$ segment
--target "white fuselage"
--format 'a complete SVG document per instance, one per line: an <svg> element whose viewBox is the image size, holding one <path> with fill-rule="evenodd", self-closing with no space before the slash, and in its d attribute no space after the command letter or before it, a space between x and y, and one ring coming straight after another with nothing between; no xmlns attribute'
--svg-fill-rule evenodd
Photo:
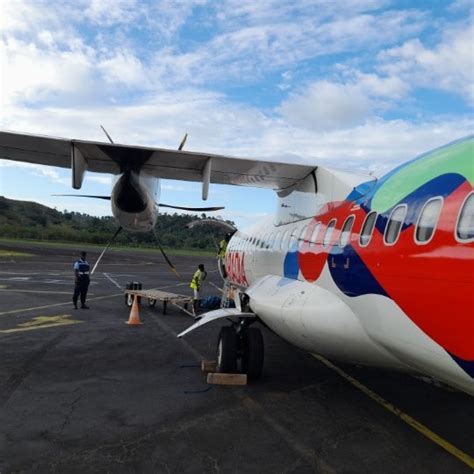
<svg viewBox="0 0 474 474"><path fill-rule="evenodd" d="M474 274L472 217L466 204L474 194L471 183L459 174L445 174L438 182L419 174L410 191L398 196L398 187L390 187L390 179L400 187L407 181L393 173L378 182L363 181L358 185L347 181L346 176L318 168L315 178L316 187L309 178L292 190L280 193L276 216L234 235L229 243L225 259L226 272L231 283L249 296L251 308L265 324L286 340L307 351L347 362L397 369L426 375L474 395L473 350L474 299L473 294ZM439 202L438 214L434 219L431 239L420 241L426 231L426 224L421 224L422 211L429 202ZM367 243L360 240L370 213L377 215ZM426 176L439 164L437 154L426 155ZM447 167L465 158L453 152L446 154ZM406 212L401 221L392 220L392 208ZM396 227L398 234L395 241L387 242L388 236ZM465 231L458 227L465 208Z"/></svg>
<svg viewBox="0 0 474 474"><path fill-rule="evenodd" d="M295 279L285 277L282 271L292 235L299 235L304 227L309 224L309 219L275 228L270 221L246 231L236 233L230 243L226 257L226 268L231 280L249 295L252 309L267 326L289 342L307 351L350 363L373 366L424 374L474 395L474 380L458 366L442 347L421 330L401 309L396 302L385 296L375 294L350 297L344 294L334 282L327 262L316 282L307 282L300 271ZM261 238L272 233L286 236L277 248L264 248L252 242L254 237Z"/></svg>

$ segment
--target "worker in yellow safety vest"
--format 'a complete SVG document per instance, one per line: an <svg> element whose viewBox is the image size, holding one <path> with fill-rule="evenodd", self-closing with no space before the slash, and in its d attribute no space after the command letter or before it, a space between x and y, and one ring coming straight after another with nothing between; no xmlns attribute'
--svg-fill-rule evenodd
<svg viewBox="0 0 474 474"><path fill-rule="evenodd" d="M217 254L218 264L218 268L219 266L220 273L223 279L227 279L227 275L225 267L225 257L227 249L228 243L230 241L231 235L229 232L219 243L219 249Z"/></svg>
<svg viewBox="0 0 474 474"><path fill-rule="evenodd" d="M207 276L207 273L203 264L199 264L198 269L194 274L190 284L190 288L194 289L193 302L193 306L194 314L197 314L199 310L201 297L201 291L203 283Z"/></svg>
<svg viewBox="0 0 474 474"><path fill-rule="evenodd" d="M220 241L219 246L218 255L217 253L218 258L223 259L224 259L229 241L230 241L231 235L229 232L228 234L226 234L225 238Z"/></svg>

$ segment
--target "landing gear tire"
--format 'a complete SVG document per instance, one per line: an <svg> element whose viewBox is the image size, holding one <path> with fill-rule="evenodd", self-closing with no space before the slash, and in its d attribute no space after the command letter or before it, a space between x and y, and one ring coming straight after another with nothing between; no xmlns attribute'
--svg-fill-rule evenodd
<svg viewBox="0 0 474 474"><path fill-rule="evenodd" d="M148 303L150 307L154 307L156 304L156 299L149 298L148 301Z"/></svg>
<svg viewBox="0 0 474 474"><path fill-rule="evenodd" d="M228 326L222 328L219 334L217 348L217 372L226 373L237 373L237 334L233 327Z"/></svg>
<svg viewBox="0 0 474 474"><path fill-rule="evenodd" d="M130 307L133 305L133 295L129 294L127 294L126 299L126 304L129 308Z"/></svg>
<svg viewBox="0 0 474 474"><path fill-rule="evenodd" d="M242 344L242 372L247 374L248 379L252 381L258 380L261 376L263 368L264 358L264 343L262 333L258 328L248 328L243 331L241 340Z"/></svg>

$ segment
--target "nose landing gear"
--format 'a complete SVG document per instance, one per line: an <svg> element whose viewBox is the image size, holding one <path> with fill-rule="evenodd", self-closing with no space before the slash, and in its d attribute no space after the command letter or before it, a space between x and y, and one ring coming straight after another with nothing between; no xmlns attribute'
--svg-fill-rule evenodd
<svg viewBox="0 0 474 474"><path fill-rule="evenodd" d="M248 379L254 381L259 379L262 373L264 360L264 343L262 334L260 329L248 327L248 323L245 321L236 326L227 326L222 328L219 334L217 348L217 371L224 373L242 373L247 374Z"/></svg>

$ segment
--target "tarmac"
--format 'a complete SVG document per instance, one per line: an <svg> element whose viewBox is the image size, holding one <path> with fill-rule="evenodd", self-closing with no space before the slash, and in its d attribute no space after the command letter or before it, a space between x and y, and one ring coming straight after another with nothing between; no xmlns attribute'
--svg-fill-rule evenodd
<svg viewBox="0 0 474 474"><path fill-rule="evenodd" d="M150 252L112 251L105 256L90 284L88 302L90 310L74 310L71 301L73 286L72 262L77 258L77 247L46 247L25 243L0 243L0 249L27 252L30 256L0 256L0 473L45 472L78 473L314 473L473 473L474 451L474 410L473 397L427 383L409 375L327 362L300 351L264 328L265 362L262 380L244 387L208 385L199 365L202 359L214 359L218 332L223 323L210 324L179 340L176 335L194 322L189 316L170 306L163 316L159 302L153 309L144 302L139 313L144 325L133 328L125 324L131 311L124 303L123 289L128 281L141 281L144 288L159 288L182 294L192 294L188 284L197 264L203 262L210 271L207 294L218 294L209 281L221 286L213 258L172 257L182 278L170 273L159 254ZM94 262L99 252L91 250L88 261Z"/></svg>

